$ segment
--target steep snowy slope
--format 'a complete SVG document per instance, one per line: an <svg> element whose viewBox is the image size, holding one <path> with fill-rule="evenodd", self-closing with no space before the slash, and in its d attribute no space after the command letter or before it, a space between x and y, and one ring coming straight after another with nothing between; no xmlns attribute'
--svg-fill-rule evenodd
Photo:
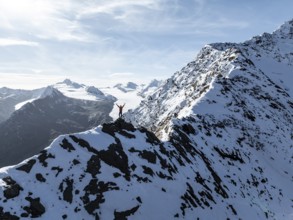
<svg viewBox="0 0 293 220"><path fill-rule="evenodd" d="M54 138L61 134L81 131L89 129L103 123L111 120L109 114L113 107L114 100L99 100L94 101L69 98L64 95L53 87L48 87L37 99L25 105L21 108L13 113L9 119L0 124L0 167L1 167L18 163L26 158L36 154L45 147L49 145Z"/></svg>
<svg viewBox="0 0 293 220"><path fill-rule="evenodd" d="M0 217L14 219L21 217L49 219L125 219L129 216L138 219L170 219L180 211L177 202L180 198L181 190L186 187L177 187L173 175L185 178L185 174L179 174L174 165L168 162L168 153L157 138L144 129L137 129L121 120L114 122L84 133L62 136L55 140L49 148L47 148L38 155L27 160L17 166L0 169ZM163 204L163 199L174 199L172 203L157 212L151 212Z"/></svg>
<svg viewBox="0 0 293 220"><path fill-rule="evenodd" d="M191 62L185 67L181 71L177 72L169 79L154 93L141 103L137 109L126 117L134 123L142 125L158 133L168 129L168 127L172 124L171 119L179 117L179 118L199 113L211 113L216 114L229 113L235 101L233 97L229 98L225 95L222 101L218 96L223 96L222 92L234 96L242 96L242 91L237 91L241 88L249 95L248 100L250 102L256 99L256 103L245 107L253 110L264 101L268 101L268 94L278 100L280 95L293 97L293 91L292 87L293 81L292 75L293 69L293 30L292 26L293 20L281 26L278 30L271 34L266 33L241 44L227 43L221 43L206 45L200 52L195 60ZM259 89L265 94L257 98L250 89L254 89L257 94ZM220 112L219 106L221 108L225 107L224 112ZM262 108L270 103L266 103Z"/></svg>
<svg viewBox="0 0 293 220"><path fill-rule="evenodd" d="M243 145L242 149L230 149L231 145L222 149L206 145L204 139L195 145L194 139L207 138L204 134L200 135L194 128L196 124L186 120L183 129L179 126L174 128L181 136L172 136L170 142L160 142L153 134L142 128L137 129L120 119L115 122L83 133L61 136L38 155L31 158L16 166L0 169L0 217L11 219L27 218L56 219L177 219L291 219L293 214L292 201L293 197L292 188L292 171L290 167L285 167L281 170L272 166L270 158L263 152L251 147L243 151L248 146ZM282 160L281 156L276 156L274 160Z"/></svg>
<svg viewBox="0 0 293 220"><path fill-rule="evenodd" d="M182 163L188 162L194 165L194 161L200 161L210 165L217 176L211 172L204 173L203 169L210 172L210 167L204 166L197 162L193 169L198 170L200 176L207 180L221 180L224 187L229 185L228 189L224 188L227 194L222 194L227 198L242 203L234 206L236 212L244 219L250 219L244 213L257 213L250 208L262 210L266 217L270 219L292 219L293 205L292 195L293 179L293 168L292 164L293 154L293 86L293 20L287 22L272 34L264 34L241 44L225 43L208 45L203 48L195 60L178 72L136 109L126 117L137 125L142 125L153 131L164 140L170 140L185 156ZM265 217L258 214L251 219L262 219ZM178 139L174 143L174 138Z"/></svg>

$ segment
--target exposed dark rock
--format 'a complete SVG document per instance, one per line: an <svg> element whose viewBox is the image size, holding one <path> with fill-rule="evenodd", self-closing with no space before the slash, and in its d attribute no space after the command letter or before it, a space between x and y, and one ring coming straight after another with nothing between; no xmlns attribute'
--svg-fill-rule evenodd
<svg viewBox="0 0 293 220"><path fill-rule="evenodd" d="M87 163L87 167L85 171L91 174L93 178L99 173L100 173L101 164L99 156L95 155L92 155L90 159Z"/></svg>
<svg viewBox="0 0 293 220"><path fill-rule="evenodd" d="M195 194L193 189L189 183L185 183L187 184L187 189L185 193L181 198L184 202L181 205L182 214L185 215L185 209L188 208L194 207L195 208L199 206L202 208L204 208L204 207L202 203L198 197Z"/></svg>
<svg viewBox="0 0 293 220"><path fill-rule="evenodd" d="M69 142L65 137L62 141L62 143L60 145L61 147L69 152L76 150L75 149L71 143L69 143Z"/></svg>
<svg viewBox="0 0 293 220"><path fill-rule="evenodd" d="M57 172L55 176L57 177L59 174L59 172L60 174L63 170L64 169L58 166L54 167L51 168L51 170L55 171L53 170L57 170Z"/></svg>
<svg viewBox="0 0 293 220"><path fill-rule="evenodd" d="M118 118L114 123L103 124L102 131L111 135L111 136L115 136L115 132L117 132L122 135L128 138L135 138L135 135L131 134L128 132L126 131L134 132L135 130L134 126L130 123L125 122L122 118Z"/></svg>
<svg viewBox="0 0 293 220"><path fill-rule="evenodd" d="M234 161L239 161L240 163L244 163L244 161L241 157L241 152L240 154L239 150L235 150L231 152L225 152L225 151L218 148L219 147L214 147L214 148L219 154L223 159L228 158Z"/></svg>
<svg viewBox="0 0 293 220"><path fill-rule="evenodd" d="M36 162L36 160L34 159L32 159L30 160L23 165L16 168L18 170L19 170L23 171L27 173L31 173L30 172L33 166Z"/></svg>
<svg viewBox="0 0 293 220"><path fill-rule="evenodd" d="M107 150L103 150L99 152L99 155L101 159L102 160L107 164L114 167L118 169L122 172L124 173L126 178L129 179L130 171L128 165L128 158L124 151L120 142L119 140L117 144L111 144L108 148Z"/></svg>
<svg viewBox="0 0 293 220"><path fill-rule="evenodd" d="M138 206L140 205L136 206L131 209L125 211L119 212L118 212L115 210L114 214L115 218L113 219L118 220L127 220L127 216L128 217L132 215L138 210L140 206Z"/></svg>
<svg viewBox="0 0 293 220"><path fill-rule="evenodd" d="M71 162L75 165L80 164L80 161L76 159L75 159Z"/></svg>
<svg viewBox="0 0 293 220"><path fill-rule="evenodd" d="M141 157L144 159L145 159L150 163L156 164L156 154L150 151L144 150L140 152L139 155Z"/></svg>
<svg viewBox="0 0 293 220"><path fill-rule="evenodd" d="M195 134L195 130L192 126L192 124L191 126L188 122L187 124L182 125L182 128L185 133L190 134Z"/></svg>
<svg viewBox="0 0 293 220"><path fill-rule="evenodd" d="M116 172L112 174L114 175L113 176L116 178L120 177L122 175L120 173Z"/></svg>
<svg viewBox="0 0 293 220"><path fill-rule="evenodd" d="M139 196L135 199L140 203L142 203L142 201L140 197Z"/></svg>
<svg viewBox="0 0 293 220"><path fill-rule="evenodd" d="M205 182L206 180L203 178L201 176L199 172L196 172L196 175L195 180L198 181L196 182L200 184L209 191L211 191L211 189L207 186Z"/></svg>
<svg viewBox="0 0 293 220"><path fill-rule="evenodd" d="M210 172L214 180L215 190L218 194L220 194L223 198L227 198L229 197L226 191L223 187L221 183L222 183L222 181L220 177L218 175L214 170L211 165L209 161L206 157L202 152L198 152L198 153L201 157L203 161L204 161L206 166Z"/></svg>
<svg viewBox="0 0 293 220"><path fill-rule="evenodd" d="M160 178L169 180L173 180L172 176L168 176L166 175L161 172L157 172L157 174Z"/></svg>
<svg viewBox="0 0 293 220"><path fill-rule="evenodd" d="M46 150L42 150L44 151L41 151L38 157L40 163L45 167L47 167L48 163L45 161L49 158L55 158L55 156L54 156L50 153L48 154Z"/></svg>
<svg viewBox="0 0 293 220"><path fill-rule="evenodd" d="M138 130L144 133L145 133L147 138L146 139L147 142L153 145L159 145L161 142L160 141L154 133L148 131L146 128L143 127L139 128L140 129Z"/></svg>
<svg viewBox="0 0 293 220"><path fill-rule="evenodd" d="M46 180L41 173L37 173L36 175L36 179L41 182L46 182Z"/></svg>
<svg viewBox="0 0 293 220"><path fill-rule="evenodd" d="M138 182L141 182L148 183L152 181L148 178L146 177L143 178L139 176L136 174L135 174L132 176L136 178Z"/></svg>
<svg viewBox="0 0 293 220"><path fill-rule="evenodd" d="M234 215L237 215L237 213L234 207L232 206L234 205L231 205L227 206L231 209Z"/></svg>
<svg viewBox="0 0 293 220"><path fill-rule="evenodd" d="M86 149L90 152L96 154L98 154L98 151L94 148L91 146L90 145L86 140L79 138L75 137L77 136L71 135L70 136L70 137L74 142L78 144L82 147Z"/></svg>
<svg viewBox="0 0 293 220"><path fill-rule="evenodd" d="M134 164L133 163L130 167L134 172L137 167L135 164Z"/></svg>
<svg viewBox="0 0 293 220"><path fill-rule="evenodd" d="M154 175L154 173L152 169L143 165L143 167L142 165L143 171L144 173L149 175L152 176Z"/></svg>
<svg viewBox="0 0 293 220"><path fill-rule="evenodd" d="M17 217L19 216L13 215L10 213L9 212L5 212L3 211L3 207L0 207L0 219L3 220L18 220L21 218Z"/></svg>
<svg viewBox="0 0 293 220"><path fill-rule="evenodd" d="M59 189L62 193L63 191L63 200L69 203L72 203L73 195L73 182L75 182L71 179L67 178L64 180L63 180L59 187ZM64 186L65 184L65 188L64 190Z"/></svg>
<svg viewBox="0 0 293 220"><path fill-rule="evenodd" d="M6 184L4 187L5 189L3 191L4 197L7 199L11 199L17 197L23 189L19 184L10 177L9 176L2 179Z"/></svg>
<svg viewBox="0 0 293 220"><path fill-rule="evenodd" d="M35 199L30 197L26 197L25 199L30 202L30 206L25 206L23 209L29 214L31 218L37 218L42 216L45 212L45 208L40 201L40 198L35 198Z"/></svg>
<svg viewBox="0 0 293 220"><path fill-rule="evenodd" d="M29 214L27 213L23 213L22 212L21 217L26 218L30 217L29 216Z"/></svg>
<svg viewBox="0 0 293 220"><path fill-rule="evenodd" d="M97 179L91 179L89 183L84 189L85 194L81 198L84 204L84 206L87 212L92 215L98 215L98 214L94 212L99 208L101 203L104 203L105 199L104 198L103 193L112 190L119 190L119 187L116 186L116 184L111 182L105 183L103 181L99 182L98 181ZM89 198L93 197L94 195L95 197L96 198L92 200Z"/></svg>

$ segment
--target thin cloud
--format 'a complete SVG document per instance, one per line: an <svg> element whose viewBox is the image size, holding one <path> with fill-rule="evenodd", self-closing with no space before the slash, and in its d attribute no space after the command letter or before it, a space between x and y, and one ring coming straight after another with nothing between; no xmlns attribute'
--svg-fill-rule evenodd
<svg viewBox="0 0 293 220"><path fill-rule="evenodd" d="M29 37L35 37L45 39L52 39L62 41L88 41L87 35L83 30L83 26L73 17L77 12L80 5L75 1L61 1L59 2L47 0L38 1L34 0L25 0L21 1L15 0L10 0L8 1L0 1L0 29L2 33L10 34L11 33Z"/></svg>
<svg viewBox="0 0 293 220"><path fill-rule="evenodd" d="M54 84L65 79L65 76L56 75L38 74L25 74L6 72L0 72L0 88L3 87L8 87L18 89L18 88L27 89L35 89L47 86L51 84Z"/></svg>
<svg viewBox="0 0 293 220"><path fill-rule="evenodd" d="M15 39L4 38L0 38L0 46L28 46L39 46L39 43L37 42L23 40Z"/></svg>
<svg viewBox="0 0 293 220"><path fill-rule="evenodd" d="M111 77L127 77L135 75L133 74L135 73L126 72L122 72L120 73L113 73L108 76Z"/></svg>

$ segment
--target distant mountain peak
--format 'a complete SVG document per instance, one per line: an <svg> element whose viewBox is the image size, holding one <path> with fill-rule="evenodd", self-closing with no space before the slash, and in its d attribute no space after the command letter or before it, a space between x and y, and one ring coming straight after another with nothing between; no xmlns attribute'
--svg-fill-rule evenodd
<svg viewBox="0 0 293 220"><path fill-rule="evenodd" d="M41 94L39 98L54 97L59 97L57 96L63 97L64 95L59 91L52 86L47 86Z"/></svg>
<svg viewBox="0 0 293 220"><path fill-rule="evenodd" d="M136 91L134 90L138 89L139 86L135 83L131 82L127 82L126 84L119 83L114 86L114 88L116 88L122 91L123 92L128 93L126 92Z"/></svg>
<svg viewBox="0 0 293 220"><path fill-rule="evenodd" d="M73 87L77 89L78 88L84 87L84 85L82 84L77 83L72 81L73 80L67 79L66 79L63 81L56 84L67 84L65 85Z"/></svg>
<svg viewBox="0 0 293 220"><path fill-rule="evenodd" d="M86 88L86 91L89 93L100 96L104 96L105 94L97 88L93 86L90 86Z"/></svg>
<svg viewBox="0 0 293 220"><path fill-rule="evenodd" d="M135 89L139 86L137 84L132 82L128 82L126 86L126 87L131 89Z"/></svg>

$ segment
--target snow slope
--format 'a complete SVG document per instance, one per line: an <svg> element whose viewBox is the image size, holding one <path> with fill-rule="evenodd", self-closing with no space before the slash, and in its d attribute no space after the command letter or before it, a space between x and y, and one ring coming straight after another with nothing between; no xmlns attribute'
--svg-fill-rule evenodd
<svg viewBox="0 0 293 220"><path fill-rule="evenodd" d="M232 148L228 146L222 149L203 144L206 140L198 141L196 147L193 142L195 138L206 137L202 134L198 134L190 120L183 121L186 127L181 130L180 126L174 128L181 132L180 136L172 135L170 142L160 142L153 134L142 128L137 129L120 119L115 122L82 133L60 136L47 148L38 155L31 158L16 166L0 169L0 216L12 219L27 218L54 219L224 219L292 219L292 179L287 177L292 174L292 170L289 166L282 169L274 168L274 162L263 152L252 147L245 150ZM274 160L282 160L283 155L275 156Z"/></svg>
<svg viewBox="0 0 293 220"><path fill-rule="evenodd" d="M292 98L292 87L293 79L292 75L293 69L293 42L292 35L287 31L292 29L292 21L288 21L272 34L265 33L241 44L229 43L218 43L207 45L200 51L196 59L183 68L166 81L163 85L159 87L158 91L144 100L139 107L129 114L128 119L134 123L144 126L154 131L159 131L168 130L168 123L175 117L183 118L182 117L199 113L204 114L204 113L221 114L227 112L227 109L221 110L225 112L220 112L219 109L211 108L209 102L215 102L219 98L223 84L228 84L225 89L229 92L230 88L239 89L234 86L236 80L244 80L243 84L237 85L241 88L245 86L251 82L254 86L248 86L249 89L253 88L256 90L262 89L264 83L272 84L278 86ZM217 105L223 105L232 101L225 98ZM255 100L260 103L262 100ZM259 86L262 88L255 88ZM272 88L275 90L279 88ZM241 93L236 95L242 95Z"/></svg>
<svg viewBox="0 0 293 220"><path fill-rule="evenodd" d="M38 155L33 157L14 167L7 167L0 170L0 176L2 180L0 184L0 216L12 216L33 218L40 217L44 219L122 219L126 217L144 219L155 219L172 218L180 209L176 210L180 192L185 189L178 188L171 175L177 173L177 179L185 176L177 172L174 165L168 163L163 146L153 135L144 129L137 129L121 120L114 122L83 133L61 136L55 140L52 144ZM175 201L158 212L150 212L162 204L162 198Z"/></svg>

